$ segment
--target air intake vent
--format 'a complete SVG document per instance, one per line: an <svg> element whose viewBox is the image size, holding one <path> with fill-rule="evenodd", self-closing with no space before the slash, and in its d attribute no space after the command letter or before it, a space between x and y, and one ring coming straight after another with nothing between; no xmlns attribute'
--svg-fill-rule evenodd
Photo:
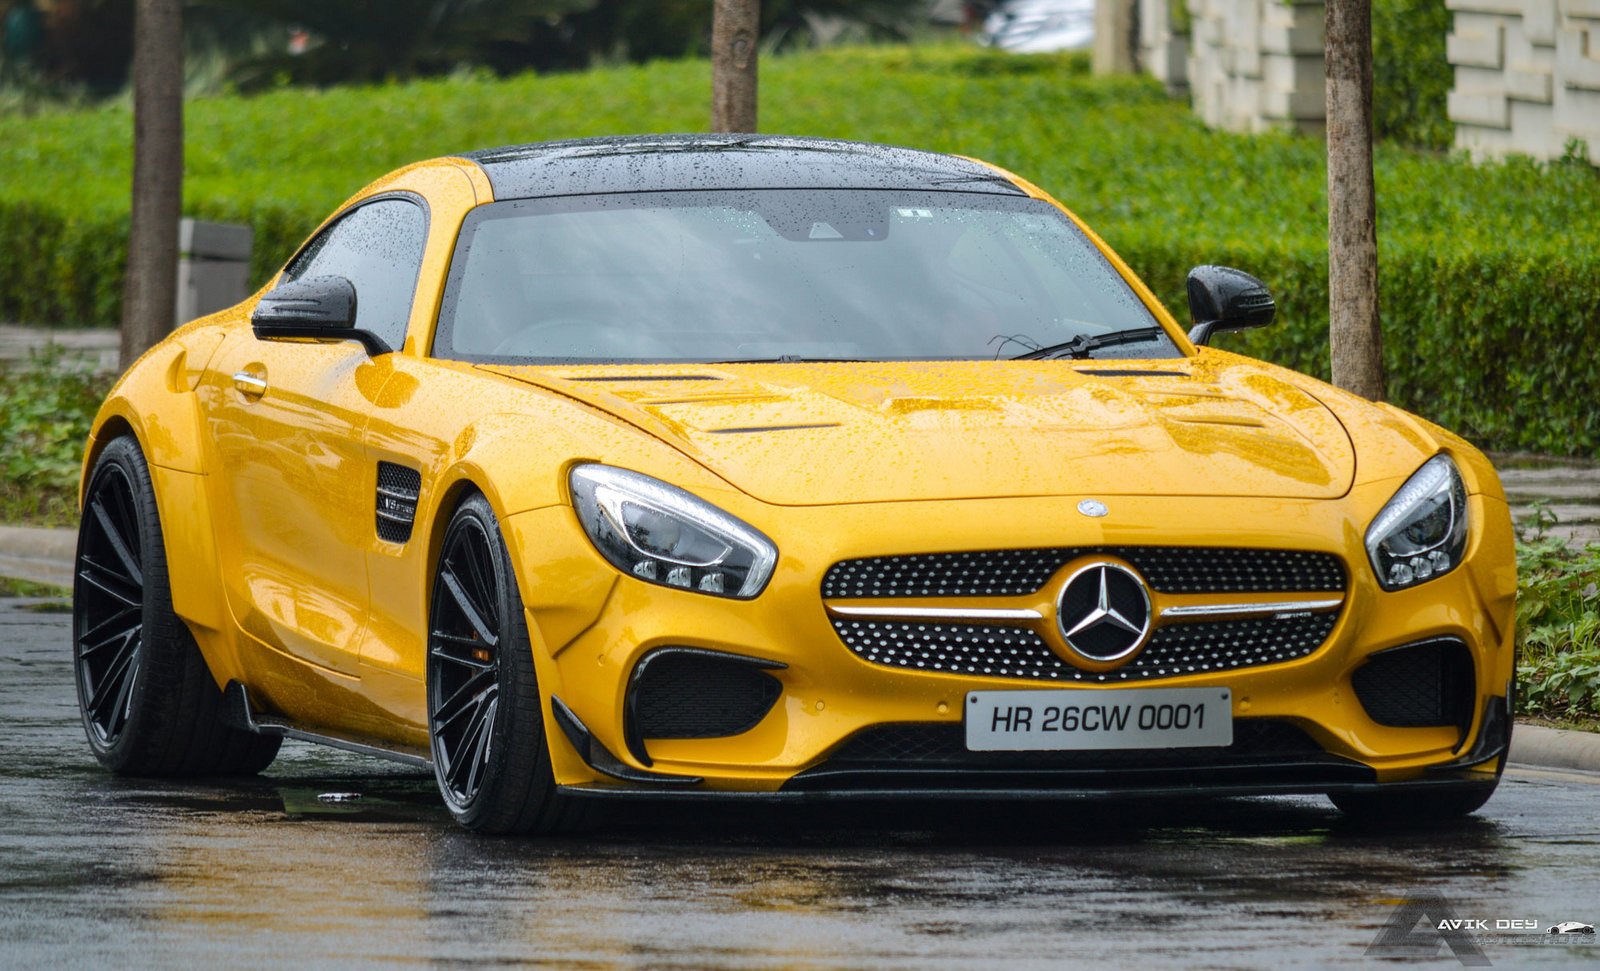
<svg viewBox="0 0 1600 971"><path fill-rule="evenodd" d="M378 537L388 542L401 543L407 542L411 536L419 499L421 479L418 471L393 463L379 461L376 496L376 529Z"/></svg>
<svg viewBox="0 0 1600 971"><path fill-rule="evenodd" d="M781 695L781 683L768 671L783 668L784 664L706 650L668 647L651 652L641 660L630 679L626 710L626 734L630 750L648 764L644 739L720 738L741 734L754 728L768 713Z"/></svg>
<svg viewBox="0 0 1600 971"><path fill-rule="evenodd" d="M1378 724L1394 727L1459 727L1464 733L1471 725L1475 696L1473 660L1467 646L1455 639L1438 639L1395 648L1376 653L1350 677L1358 699L1371 719Z"/></svg>

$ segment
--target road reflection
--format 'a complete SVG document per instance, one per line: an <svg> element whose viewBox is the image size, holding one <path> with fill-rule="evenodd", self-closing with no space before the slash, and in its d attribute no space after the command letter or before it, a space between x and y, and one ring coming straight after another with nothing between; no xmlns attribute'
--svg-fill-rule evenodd
<svg viewBox="0 0 1600 971"><path fill-rule="evenodd" d="M588 835L540 840L483 838L458 830L438 803L431 779L309 751L289 754L272 778L214 788L127 783L89 773L77 795L117 815L130 832L92 868L95 881L108 890L98 922L160 928L161 935L219 955L250 939L328 960L488 959L512 962L776 965L959 963L1002 953L1026 964L1085 947L1111 964L1143 964L1142 953L1177 947L1226 963L1274 938L1305 937L1321 963L1357 957L1385 915L1375 903L1402 888L1465 878L1488 897L1516 882L1525 865L1501 824L1484 818L1402 838L1356 830L1314 800L1004 805L845 804L724 807L620 804ZM358 802L327 804L318 795L360 791Z"/></svg>
<svg viewBox="0 0 1600 971"><path fill-rule="evenodd" d="M1600 914L1600 805L1594 780L1553 773L1513 773L1481 816L1428 832L1378 833L1351 828L1320 799L1008 805L842 804L719 807L620 803L592 834L560 839L481 839L458 829L440 804L431 778L408 769L294 743L261 779L200 782L118 779L96 768L84 742L67 664L65 619L0 608L0 966L334 966L484 962L582 967L965 968L1210 966L1371 967L1365 953L1402 894L1444 894L1463 917L1596 921ZM1597 951L1578 942L1550 942L1548 947L1485 946L1496 965L1591 966ZM357 801L328 804L319 795L360 792Z"/></svg>

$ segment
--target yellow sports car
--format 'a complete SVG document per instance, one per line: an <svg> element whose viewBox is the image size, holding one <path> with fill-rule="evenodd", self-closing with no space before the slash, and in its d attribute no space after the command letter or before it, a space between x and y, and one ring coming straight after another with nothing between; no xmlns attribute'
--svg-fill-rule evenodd
<svg viewBox="0 0 1600 971"><path fill-rule="evenodd" d="M1021 177L967 158L823 139L746 136L641 136L539 144L419 162L376 181L333 214L260 294L182 328L130 367L96 418L84 463L73 657L91 750L110 770L137 775L251 773L266 767L289 736L428 765L453 816L480 832L546 832L577 826L598 799L1056 798L1083 795L1325 793L1350 814L1425 821L1477 810L1495 789L1511 733L1515 571L1511 519L1494 469L1474 447L1439 427L1299 374L1206 346L1212 334L1269 323L1273 297L1248 273L1205 265L1190 273L1187 334L1120 259L1074 215Z"/></svg>

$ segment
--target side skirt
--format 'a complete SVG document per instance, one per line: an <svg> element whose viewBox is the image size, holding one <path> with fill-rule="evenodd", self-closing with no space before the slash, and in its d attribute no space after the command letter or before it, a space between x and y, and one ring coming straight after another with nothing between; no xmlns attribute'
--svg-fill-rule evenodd
<svg viewBox="0 0 1600 971"><path fill-rule="evenodd" d="M272 734L339 749L357 754L380 758L419 768L432 769L431 758L417 750L396 747L349 735L337 735L309 730L285 719L269 716L258 716L253 712L247 688L239 681L230 681L224 693L224 719L232 727L257 734Z"/></svg>

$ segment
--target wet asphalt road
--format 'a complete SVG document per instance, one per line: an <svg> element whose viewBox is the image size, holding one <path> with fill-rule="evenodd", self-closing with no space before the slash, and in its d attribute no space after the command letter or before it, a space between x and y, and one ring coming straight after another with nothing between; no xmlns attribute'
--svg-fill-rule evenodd
<svg viewBox="0 0 1600 971"><path fill-rule="evenodd" d="M1401 895L1440 892L1464 919L1600 920L1600 777L1514 770L1483 815L1438 832L1381 834L1351 830L1319 799L1238 800L1142 807L1089 804L949 810L938 807L671 809L641 807L582 840L490 840L460 832L436 801L431 778L381 762L291 743L262 780L209 784L120 780L97 769L82 737L68 666L68 616L25 611L21 601L0 601L0 966L250 966L497 962L569 966L884 967L1274 967L1385 966L1364 954ZM1482 948L1497 967L1595 966L1600 947L1530 935ZM337 789L364 792L357 809L323 805L316 795ZM1443 949L1433 966L1460 965Z"/></svg>

